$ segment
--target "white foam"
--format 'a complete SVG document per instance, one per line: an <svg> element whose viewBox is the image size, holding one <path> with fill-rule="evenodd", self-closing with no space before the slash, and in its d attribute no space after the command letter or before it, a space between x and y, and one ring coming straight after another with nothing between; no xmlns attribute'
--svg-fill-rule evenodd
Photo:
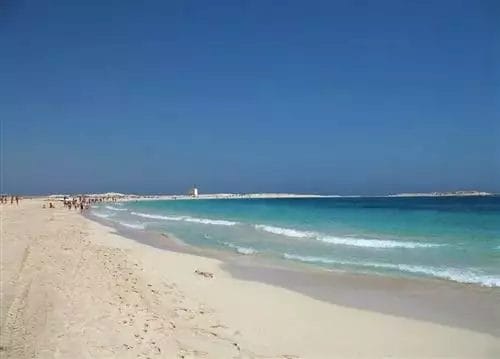
<svg viewBox="0 0 500 359"><path fill-rule="evenodd" d="M117 222L121 225L129 228L136 229L145 229L145 224L135 224L123 222Z"/></svg>
<svg viewBox="0 0 500 359"><path fill-rule="evenodd" d="M329 258L310 256L303 256L285 253L284 253L283 257L286 259L298 260L304 262L316 263L333 264L348 264L347 262L339 261L334 260Z"/></svg>
<svg viewBox="0 0 500 359"><path fill-rule="evenodd" d="M236 250L239 254L247 255L251 255L257 253L257 251L255 249L251 248L241 247L237 247Z"/></svg>
<svg viewBox="0 0 500 359"><path fill-rule="evenodd" d="M377 239L350 238L348 237L322 236L318 236L316 239L323 242L340 245L353 246L359 247L380 248L406 248L410 249L415 248L425 248L436 247L441 246L441 244L429 243L424 243L404 241L383 240Z"/></svg>
<svg viewBox="0 0 500 359"><path fill-rule="evenodd" d="M330 244L361 247L380 248L428 248L441 246L441 244L401 241L374 239L369 239L350 237L341 237L322 235L321 234L309 231L302 231L294 229L284 228L265 225L255 225L256 229L265 231L271 233L296 238L312 238Z"/></svg>
<svg viewBox="0 0 500 359"><path fill-rule="evenodd" d="M185 216L184 221L188 222L206 224L218 225L229 226L233 226L239 223L231 221L223 220L214 220L202 218L198 218L186 217Z"/></svg>
<svg viewBox="0 0 500 359"><path fill-rule="evenodd" d="M131 212L131 214L142 217L147 218L164 220L175 221L182 221L194 223L207 224L214 225L233 226L239 223L237 222L230 221L224 220L215 220L203 218L195 218L187 216L170 216L156 215L144 213L136 212Z"/></svg>
<svg viewBox="0 0 500 359"><path fill-rule="evenodd" d="M253 248L249 247L244 247L232 244L233 243L228 242L224 242L222 243L228 247L235 249L237 253L245 255L249 255L256 254L258 251Z"/></svg>
<svg viewBox="0 0 500 359"><path fill-rule="evenodd" d="M123 208L118 208L110 206L105 206L105 208L110 210L117 211L127 211L127 209Z"/></svg>
<svg viewBox="0 0 500 359"><path fill-rule="evenodd" d="M255 225L256 229L264 231L275 234L298 238L310 238L314 237L315 233L314 232L302 231L297 230L293 229L277 227L265 225Z"/></svg>
<svg viewBox="0 0 500 359"><path fill-rule="evenodd" d="M92 213L92 214L97 217L102 218L108 218L112 216L112 214L107 214L95 212Z"/></svg>
<svg viewBox="0 0 500 359"><path fill-rule="evenodd" d="M174 216L166 216L150 214L137 212L131 212L132 215L134 215L145 218L156 219L164 220L177 221L181 221L186 217Z"/></svg>
<svg viewBox="0 0 500 359"><path fill-rule="evenodd" d="M500 287L500 277L478 273L476 271L466 270L455 268L449 268L431 267L408 265L403 265L399 264L397 269L408 272L424 274L463 283L474 283L489 287Z"/></svg>
<svg viewBox="0 0 500 359"><path fill-rule="evenodd" d="M285 253L283 257L287 259L298 260L303 262L314 263L350 265L362 267L366 267L388 269L401 271L416 274L422 274L428 276L449 280L462 283L470 283L490 287L500 287L500 277L496 277L491 275L487 275L475 270L446 267L439 267L383 263L346 261L336 260L330 258L310 256L303 256Z"/></svg>

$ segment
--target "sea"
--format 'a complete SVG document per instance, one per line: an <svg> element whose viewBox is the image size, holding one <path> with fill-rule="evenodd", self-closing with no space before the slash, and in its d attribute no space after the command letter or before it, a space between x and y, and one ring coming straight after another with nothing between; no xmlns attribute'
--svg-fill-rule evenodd
<svg viewBox="0 0 500 359"><path fill-rule="evenodd" d="M246 199L148 200L98 204L92 208L92 215L111 221L117 226L140 231L144 230L172 235L191 246L234 252L242 256L252 256L316 267L321 269L387 276L429 278L492 287L500 287L500 196L469 197L373 197Z"/></svg>

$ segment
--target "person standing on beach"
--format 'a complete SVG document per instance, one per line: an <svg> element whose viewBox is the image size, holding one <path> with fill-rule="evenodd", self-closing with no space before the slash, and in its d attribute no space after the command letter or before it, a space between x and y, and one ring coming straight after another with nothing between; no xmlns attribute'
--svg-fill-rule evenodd
<svg viewBox="0 0 500 359"><path fill-rule="evenodd" d="M16 205L19 205L19 196L16 196L15 201L16 199Z"/></svg>
<svg viewBox="0 0 500 359"><path fill-rule="evenodd" d="M11 196L11 201L10 202L12 206L14 200L14 196L12 194Z"/></svg>

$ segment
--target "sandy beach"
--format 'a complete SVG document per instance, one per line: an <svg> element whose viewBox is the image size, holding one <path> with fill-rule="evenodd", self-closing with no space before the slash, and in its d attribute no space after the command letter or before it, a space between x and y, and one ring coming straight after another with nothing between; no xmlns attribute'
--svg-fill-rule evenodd
<svg viewBox="0 0 500 359"><path fill-rule="evenodd" d="M336 304L278 286L231 275L220 260L184 253L175 252L149 246L120 235L112 228L91 220L58 204L56 209L42 209L43 199L22 200L19 206L1 205L1 358L12 358L311 358L394 357L417 358L428 357L495 358L500 356L500 338L494 334L352 307L348 303Z"/></svg>

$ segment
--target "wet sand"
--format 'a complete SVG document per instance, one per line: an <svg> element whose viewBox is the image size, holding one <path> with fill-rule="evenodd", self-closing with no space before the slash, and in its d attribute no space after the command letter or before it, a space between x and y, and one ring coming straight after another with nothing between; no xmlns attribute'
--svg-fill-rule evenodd
<svg viewBox="0 0 500 359"><path fill-rule="evenodd" d="M485 287L473 284L461 284L438 279L425 279L392 277L324 270L303 264L281 260L273 260L212 249L194 247L181 241L170 234L160 234L150 231L128 229L97 217L88 215L91 219L113 227L123 236L160 249L198 255L217 259L223 262L222 268L237 279L264 283L298 292L319 300L334 304L409 318L473 330L490 334L500 337L500 289Z"/></svg>

